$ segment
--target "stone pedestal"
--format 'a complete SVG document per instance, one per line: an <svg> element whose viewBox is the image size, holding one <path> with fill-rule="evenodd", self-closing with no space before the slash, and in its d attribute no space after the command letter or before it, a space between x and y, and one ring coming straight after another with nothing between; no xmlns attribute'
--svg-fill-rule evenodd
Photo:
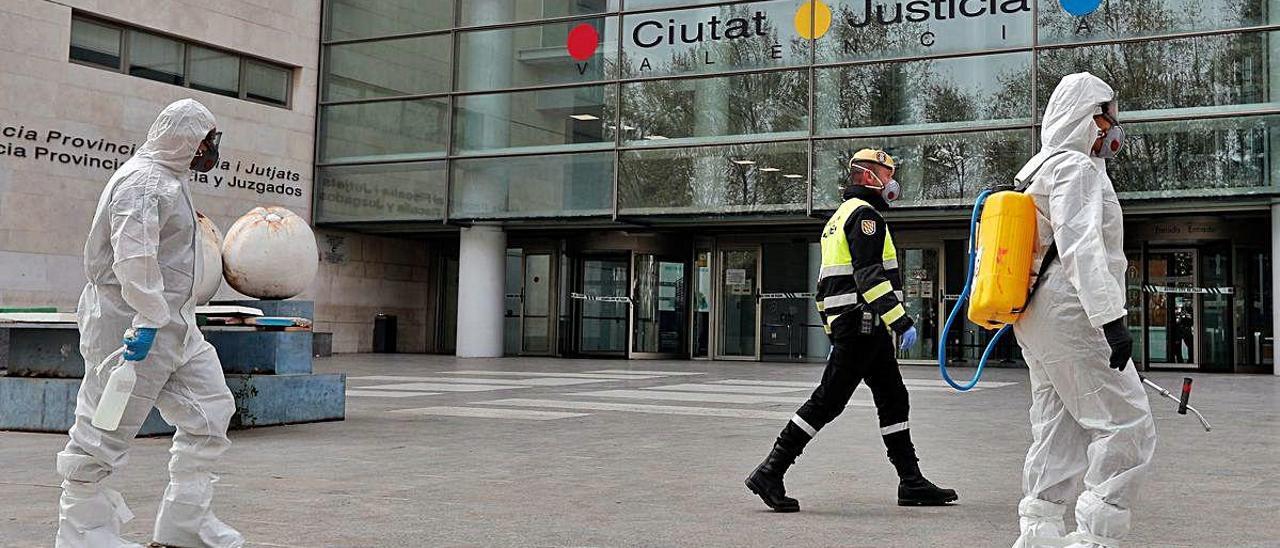
<svg viewBox="0 0 1280 548"><path fill-rule="evenodd" d="M312 374L313 345L311 331L285 331L236 326L209 326L201 330L219 354L228 386L236 399L237 411L231 422L233 429L345 419L345 374ZM0 329L7 332L8 344L0 348L0 367L7 368L8 374L0 377L0 430L11 430L65 433L72 424L77 393L84 373L84 363L79 353L79 334L74 324L0 324ZM313 318L313 303L306 301L240 301L233 304L260 309L265 315ZM153 409L140 435L168 434L174 431Z"/></svg>

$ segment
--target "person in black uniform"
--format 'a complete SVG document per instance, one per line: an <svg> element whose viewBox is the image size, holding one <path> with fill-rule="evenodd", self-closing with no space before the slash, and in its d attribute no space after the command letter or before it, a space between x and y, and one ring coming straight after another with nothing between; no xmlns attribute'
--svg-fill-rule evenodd
<svg viewBox="0 0 1280 548"><path fill-rule="evenodd" d="M922 476L910 436L908 395L895 358L894 332L901 338L901 350L914 346L917 336L912 320L905 312L896 249L887 225L879 212L900 194L899 184L892 178L896 162L882 150L863 149L850 160L850 176L843 189L844 202L828 222L822 234L822 266L815 300L833 346L820 384L783 429L766 459L746 478L746 486L776 512L798 512L798 500L786 496L783 475L818 431L841 414L859 383L865 381L872 393L879 417L882 438L890 460L899 475L898 505L942 505L959 500L955 490L939 488Z"/></svg>

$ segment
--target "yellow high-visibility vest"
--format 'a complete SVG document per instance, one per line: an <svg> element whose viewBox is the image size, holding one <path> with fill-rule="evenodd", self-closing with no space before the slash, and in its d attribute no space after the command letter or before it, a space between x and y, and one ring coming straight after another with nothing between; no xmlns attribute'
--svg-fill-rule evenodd
<svg viewBox="0 0 1280 548"><path fill-rule="evenodd" d="M844 202L826 224L821 237L821 250L822 258L816 307L825 315L824 328L829 333L833 322L842 313L862 302L871 302L895 290L890 281L898 269L897 251L890 233L886 224L881 260L888 279L860 295L854 276L853 258L846 233L845 227L850 217L863 207L874 208L871 204L861 199L853 198ZM886 325L892 323L906 313L900 305L881 317Z"/></svg>

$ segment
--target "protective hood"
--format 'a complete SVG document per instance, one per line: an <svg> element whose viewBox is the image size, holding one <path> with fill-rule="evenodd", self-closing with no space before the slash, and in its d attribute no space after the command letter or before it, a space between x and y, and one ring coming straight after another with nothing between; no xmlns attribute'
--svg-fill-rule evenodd
<svg viewBox="0 0 1280 548"><path fill-rule="evenodd" d="M188 170L201 142L215 125L215 119L208 109L194 99L182 99L167 106L158 116L149 130L147 140L137 152L137 156L152 160L176 172L184 172Z"/></svg>
<svg viewBox="0 0 1280 548"><path fill-rule="evenodd" d="M1100 105L1114 99L1114 91L1107 83L1087 72L1066 75L1052 93L1045 111L1041 134L1042 152L1052 152L1060 150L1072 150L1088 155L1097 136L1097 127L1093 121L1093 116L1102 113Z"/></svg>

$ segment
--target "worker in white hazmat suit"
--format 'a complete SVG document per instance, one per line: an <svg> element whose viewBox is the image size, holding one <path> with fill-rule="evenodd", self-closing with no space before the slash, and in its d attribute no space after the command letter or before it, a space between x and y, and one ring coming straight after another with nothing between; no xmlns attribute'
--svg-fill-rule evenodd
<svg viewBox="0 0 1280 548"><path fill-rule="evenodd" d="M200 270L196 218L188 186L193 170L208 171L216 162L219 137L213 115L201 104L188 98L168 105L151 126L145 144L112 176L100 198L85 248L86 284L78 304L78 323L86 372L79 392L69 444L57 455L57 468L63 479L56 547L97 547L138 546L120 539L119 528L133 517L120 494L101 483L127 460L128 448L154 405L175 429L169 466L170 481L160 504L154 530L155 544L187 547L241 547L242 535L216 518L211 510L214 461L230 446L226 431L235 407L214 348L204 340L196 324L193 290ZM117 431L104 431L90 424L113 365L94 370L124 345L136 371L137 382Z"/></svg>
<svg viewBox="0 0 1280 548"><path fill-rule="evenodd" d="M1065 76L1052 94L1043 118L1042 149L1018 174L1019 180L1037 173L1025 192L1033 197L1038 211L1038 262L1052 261L1028 309L1014 327L1029 369L1032 394L1030 418L1033 441L1026 458L1023 479L1024 496L1019 505L1021 534L1015 548L1048 546L1115 547L1130 529L1130 515L1155 450L1156 434L1148 400L1131 359L1132 340L1125 325L1125 259L1122 212L1105 163L1123 145L1123 131L1118 124L1115 94L1105 82L1087 72ZM1074 505L1078 530L1067 535L1063 521L1067 503L1078 490L1082 479L1084 490ZM1057 257L1047 250L1054 244Z"/></svg>

